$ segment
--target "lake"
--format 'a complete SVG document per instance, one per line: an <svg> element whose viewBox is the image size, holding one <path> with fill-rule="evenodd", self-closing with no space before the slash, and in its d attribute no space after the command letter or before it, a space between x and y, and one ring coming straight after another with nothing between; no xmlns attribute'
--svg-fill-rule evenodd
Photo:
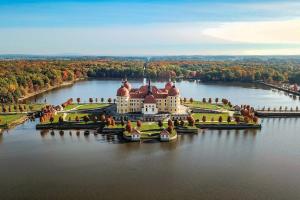
<svg viewBox="0 0 300 200"><path fill-rule="evenodd" d="M262 130L201 130L195 135L180 135L177 141L166 143L153 142L149 143L120 143L117 136L95 135L84 136L82 131L78 136L75 131L54 132L38 131L34 129L37 122L28 122L4 133L0 138L0 199L99 199L223 199L300 199L300 119L294 118L276 118L272 119L262 119ZM300 106L299 98L290 97L282 92L274 91L262 86L250 84L209 84L184 81L176 83L183 97L192 97L196 99L221 97L226 97L234 104L250 104L255 107L270 106L286 106L293 107ZM48 103L59 104L71 97L75 98L79 97L86 100L90 97L115 97L116 91L120 84L119 80L92 80L79 82L71 87L63 88L45 93L37 97L37 102L46 99ZM130 81L133 86L141 85L143 81L136 80ZM152 83L161 87L165 84L159 82Z"/></svg>

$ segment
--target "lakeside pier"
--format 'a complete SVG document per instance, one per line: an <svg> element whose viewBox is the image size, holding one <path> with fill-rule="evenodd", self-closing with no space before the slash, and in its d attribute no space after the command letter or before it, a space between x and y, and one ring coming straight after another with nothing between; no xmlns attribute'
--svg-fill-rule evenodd
<svg viewBox="0 0 300 200"><path fill-rule="evenodd" d="M278 86L271 84L263 82L259 82L262 84L269 87L282 91L286 92L290 94L297 95L295 96L300 96L300 92L298 92L291 90Z"/></svg>
<svg viewBox="0 0 300 200"><path fill-rule="evenodd" d="M255 115L259 117L286 117L284 118L291 117L300 117L300 111L270 111L272 110L268 111L257 110L256 112L255 110Z"/></svg>

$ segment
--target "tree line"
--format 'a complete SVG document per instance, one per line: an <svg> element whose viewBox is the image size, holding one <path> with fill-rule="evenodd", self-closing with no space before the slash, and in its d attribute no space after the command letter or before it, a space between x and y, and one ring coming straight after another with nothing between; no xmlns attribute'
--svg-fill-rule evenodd
<svg viewBox="0 0 300 200"><path fill-rule="evenodd" d="M155 79L184 78L192 78L199 79L203 81L232 81L251 82L255 81L300 83L300 62L276 61L278 62L265 61L198 61L172 61L158 60L146 62L141 60L115 60L104 59L100 60L4 60L0 61L0 103L5 103L17 101L21 97L38 92L51 87L60 85L65 82L77 80L83 78L136 78L147 77Z"/></svg>

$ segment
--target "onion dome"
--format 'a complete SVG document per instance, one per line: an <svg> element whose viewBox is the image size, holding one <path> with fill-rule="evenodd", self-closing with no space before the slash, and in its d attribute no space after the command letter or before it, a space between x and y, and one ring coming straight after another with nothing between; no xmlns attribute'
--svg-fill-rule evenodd
<svg viewBox="0 0 300 200"><path fill-rule="evenodd" d="M152 95L150 94L146 96L144 100L144 103L151 104L155 104L156 102L155 97Z"/></svg>
<svg viewBox="0 0 300 200"><path fill-rule="evenodd" d="M172 86L170 90L168 92L168 96L178 96L179 94L179 89L174 86Z"/></svg>
<svg viewBox="0 0 300 200"><path fill-rule="evenodd" d="M129 92L127 88L123 86L121 86L117 91L117 96L127 96L125 97L129 96Z"/></svg>
<svg viewBox="0 0 300 200"><path fill-rule="evenodd" d="M125 83L123 84L125 88L127 88L130 92L131 88L131 85L127 80L123 82Z"/></svg>
<svg viewBox="0 0 300 200"><path fill-rule="evenodd" d="M170 90L173 86L173 82L170 81L165 84L165 89Z"/></svg>

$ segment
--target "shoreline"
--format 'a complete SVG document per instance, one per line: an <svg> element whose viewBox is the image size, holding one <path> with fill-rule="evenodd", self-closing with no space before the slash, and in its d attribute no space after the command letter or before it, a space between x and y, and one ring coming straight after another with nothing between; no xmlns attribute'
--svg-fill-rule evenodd
<svg viewBox="0 0 300 200"><path fill-rule="evenodd" d="M85 80L87 80L87 78L80 78L82 79L77 79L73 81L65 82L61 83L63 84L47 87L49 88L46 88L34 93L31 93L19 98L18 101L19 102L23 102L23 101L36 96L44 93L50 91L61 88L71 86L77 82Z"/></svg>

